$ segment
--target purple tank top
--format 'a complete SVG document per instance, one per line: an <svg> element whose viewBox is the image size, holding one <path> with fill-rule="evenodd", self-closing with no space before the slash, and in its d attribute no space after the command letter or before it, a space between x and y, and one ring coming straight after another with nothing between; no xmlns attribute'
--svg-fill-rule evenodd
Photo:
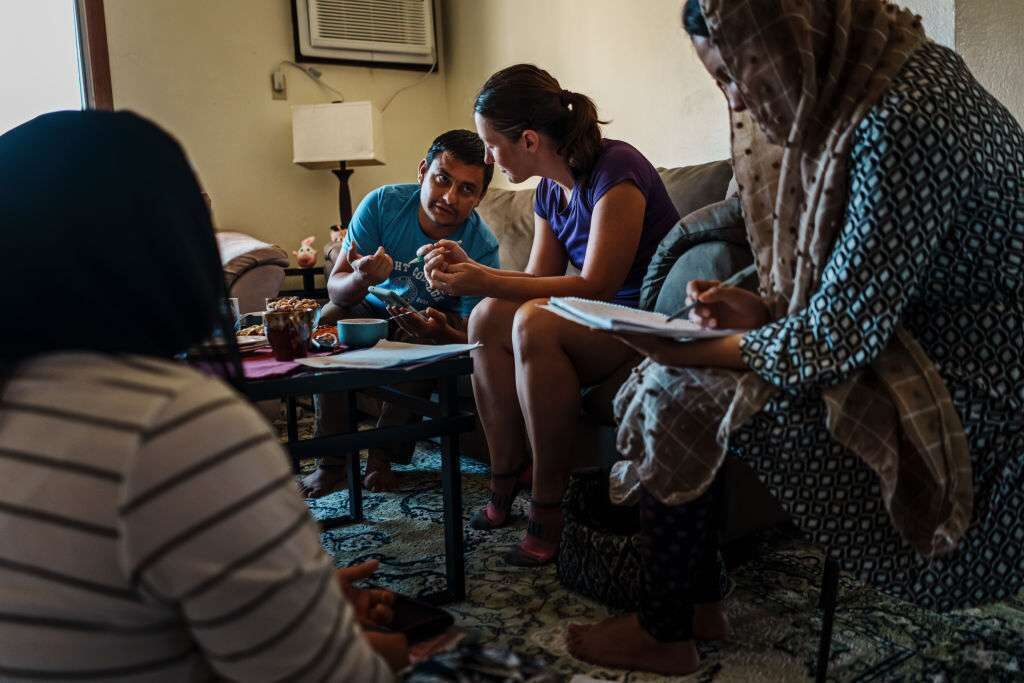
<svg viewBox="0 0 1024 683"><path fill-rule="evenodd" d="M542 179L535 191L534 208L536 214L549 222L556 238L565 248L570 262L577 268L582 268L585 259L593 210L596 204L606 192L619 183L626 181L632 182L647 199L640 241L629 272L613 302L637 308L643 278L658 244L680 218L656 169L640 152L626 142L606 139L602 142L603 149L585 186L575 185L567 206L560 210L563 195L560 186L549 178Z"/></svg>

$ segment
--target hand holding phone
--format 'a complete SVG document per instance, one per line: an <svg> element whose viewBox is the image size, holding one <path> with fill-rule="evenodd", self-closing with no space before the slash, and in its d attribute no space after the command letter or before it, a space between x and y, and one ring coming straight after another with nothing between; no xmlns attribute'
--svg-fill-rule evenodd
<svg viewBox="0 0 1024 683"><path fill-rule="evenodd" d="M405 308L409 311L422 322L428 322L427 318L417 310L403 297L394 291L375 286L370 286L367 291L390 306Z"/></svg>
<svg viewBox="0 0 1024 683"><path fill-rule="evenodd" d="M450 628L454 623L454 619L451 614L440 608L396 592L394 604L394 616L388 628L390 631L404 634L412 645L434 637Z"/></svg>

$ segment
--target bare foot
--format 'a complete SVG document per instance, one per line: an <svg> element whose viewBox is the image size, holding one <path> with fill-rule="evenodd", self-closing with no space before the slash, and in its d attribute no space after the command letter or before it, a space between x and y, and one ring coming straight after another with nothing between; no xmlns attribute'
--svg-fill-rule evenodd
<svg viewBox="0 0 1024 683"><path fill-rule="evenodd" d="M319 467L299 481L299 492L307 498L319 498L327 495L341 488L346 484L347 478L344 467L331 467L327 468Z"/></svg>
<svg viewBox="0 0 1024 683"><path fill-rule="evenodd" d="M636 614L632 614L611 617L599 623L590 625L572 624L568 626L567 643L569 652L579 659L595 665L631 670L637 670L666 675L686 675L699 669L700 659L693 641L659 642L642 628Z"/></svg>
<svg viewBox="0 0 1024 683"><path fill-rule="evenodd" d="M396 491L400 486L400 481L396 473L392 472L390 460L380 459L372 456L367 459L366 474L364 480L364 487L371 492L383 492Z"/></svg>
<svg viewBox="0 0 1024 683"><path fill-rule="evenodd" d="M721 640L727 640L731 635L731 626L722 602L695 604L693 630L695 639L704 641Z"/></svg>

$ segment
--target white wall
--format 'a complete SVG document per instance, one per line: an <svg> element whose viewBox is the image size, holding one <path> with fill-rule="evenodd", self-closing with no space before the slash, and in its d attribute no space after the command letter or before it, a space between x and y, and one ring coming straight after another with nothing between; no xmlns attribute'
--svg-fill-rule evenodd
<svg viewBox="0 0 1024 683"><path fill-rule="evenodd" d="M448 63L447 98L452 124L472 126L472 99L491 72L516 62L532 62L550 71L568 89L584 92L595 100L602 118L611 119L605 135L630 141L657 165L672 166L726 158L730 150L725 100L694 54L680 23L681 0L556 0L446 0L445 15ZM903 0L910 9L922 15L927 32L939 43L954 45L955 0ZM496 186L508 182L502 177L496 177Z"/></svg>
<svg viewBox="0 0 1024 683"><path fill-rule="evenodd" d="M337 222L337 179L328 171L310 171L291 163L291 104L331 101L334 97L294 69L286 69L288 101L271 99L270 73L281 60L294 58L289 0L105 0L105 7L115 108L133 110L156 121L180 139L211 199L218 228L243 230L291 250L309 233L317 236L316 247L328 239L328 225ZM447 126L448 116L443 75L432 74L423 83L399 95L384 114L387 166L356 169L352 179L353 201L357 202L367 191L384 183L415 181L416 166L432 139ZM418 72L319 64L325 80L345 94L347 100L372 100L380 107L393 92L423 76Z"/></svg>
<svg viewBox="0 0 1024 683"><path fill-rule="evenodd" d="M1019 121L1024 121L1024 47L1024 0L898 0L902 4L922 15L924 25L930 37L940 43L956 50L964 59L979 82L1004 104Z"/></svg>
<svg viewBox="0 0 1024 683"><path fill-rule="evenodd" d="M1019 122L1024 123L1024 37L1024 0L958 0L956 8L956 49L961 54L979 82L1007 107Z"/></svg>
<svg viewBox="0 0 1024 683"><path fill-rule="evenodd" d="M726 102L696 56L680 24L681 0L467 0L446 0L445 13L448 70L447 99L452 125L472 126L472 103L477 91L491 73L516 62L532 62L552 72L564 88L589 94L596 102L601 117L612 121L605 129L606 136L630 141L656 165L672 166L726 158L730 152ZM495 186L507 181L496 175Z"/></svg>
<svg viewBox="0 0 1024 683"><path fill-rule="evenodd" d="M898 0L897 3L920 15L926 32L931 39L947 47L954 47L955 43L956 19L956 0Z"/></svg>
<svg viewBox="0 0 1024 683"><path fill-rule="evenodd" d="M293 69L286 69L289 100L272 101L268 76L280 60L294 57L289 0L105 0L115 107L136 110L163 125L182 141L213 201L218 227L244 230L292 250L308 234L317 234L317 246L327 238L326 226L336 220L337 181L328 171L308 171L291 163L290 104L328 101L334 97ZM388 166L357 169L352 178L354 202L379 184L414 180L416 164L435 135L450 127L472 127L472 99L488 75L509 64L527 60L550 70L566 88L592 95L603 118L611 119L605 134L632 142L657 165L691 164L729 156L726 102L696 57L679 23L680 0L443 0L442 11L445 46L441 72L398 97L384 115ZM921 15L928 33L939 42L957 47L980 80L1020 118L1024 117L1024 52L1019 34L1024 23L1024 0L902 0ZM324 65L324 78L353 100L370 99L381 105L395 90L421 77L417 72ZM495 185L507 182L498 174Z"/></svg>

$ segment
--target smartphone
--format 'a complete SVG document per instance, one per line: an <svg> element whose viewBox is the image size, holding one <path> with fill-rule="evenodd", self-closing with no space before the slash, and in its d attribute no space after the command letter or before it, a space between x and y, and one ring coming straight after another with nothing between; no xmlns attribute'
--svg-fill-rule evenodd
<svg viewBox="0 0 1024 683"><path fill-rule="evenodd" d="M395 592L395 601L393 606L394 614L392 622L388 627L390 631L403 633L412 644L424 641L434 637L450 628L454 623L454 617L445 610Z"/></svg>
<svg viewBox="0 0 1024 683"><path fill-rule="evenodd" d="M402 307L412 312L412 314L422 321L427 323L428 319L422 313L417 310L403 297L399 294L391 290L375 286L369 286L368 292L391 306Z"/></svg>

